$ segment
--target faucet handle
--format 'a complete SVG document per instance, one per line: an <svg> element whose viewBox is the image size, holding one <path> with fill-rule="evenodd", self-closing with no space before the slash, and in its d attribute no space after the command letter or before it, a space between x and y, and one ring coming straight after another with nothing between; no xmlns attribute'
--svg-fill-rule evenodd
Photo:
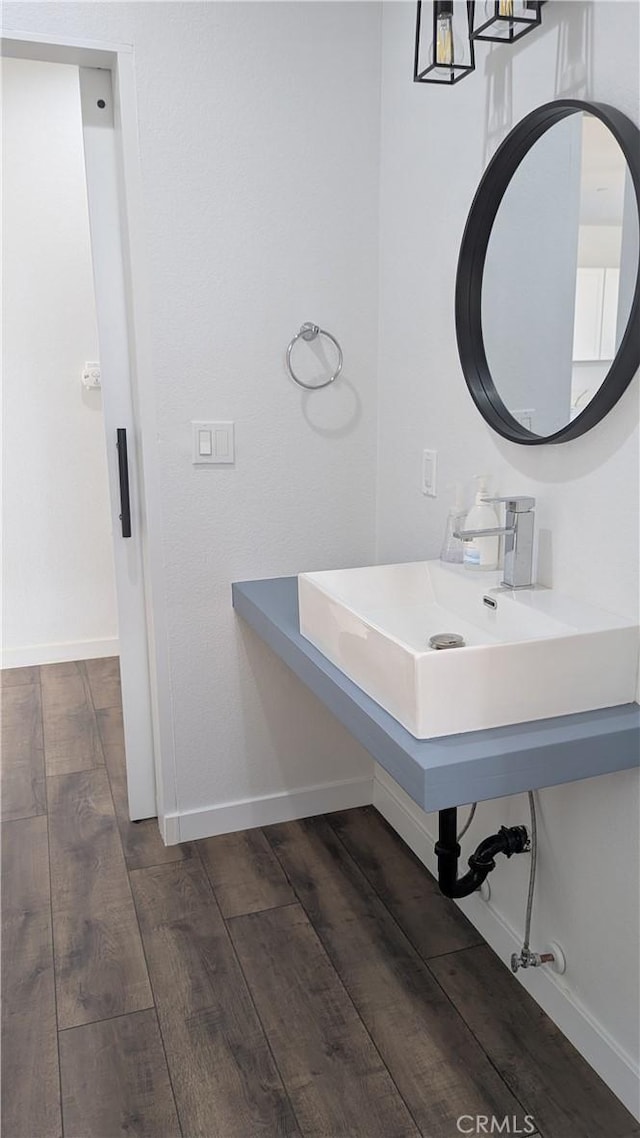
<svg viewBox="0 0 640 1138"><path fill-rule="evenodd" d="M510 496L492 497L484 497L483 501L489 503L506 503L508 510L514 513L522 513L532 511L535 507L535 498L527 496L508 495Z"/></svg>

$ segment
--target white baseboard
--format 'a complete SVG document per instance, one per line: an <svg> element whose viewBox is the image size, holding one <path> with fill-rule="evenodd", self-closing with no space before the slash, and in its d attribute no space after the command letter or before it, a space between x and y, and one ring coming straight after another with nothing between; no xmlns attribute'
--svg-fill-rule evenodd
<svg viewBox="0 0 640 1138"><path fill-rule="evenodd" d="M631 1059L582 1005L554 973L541 968L517 973L517 979L635 1117L640 1118L640 1071ZM434 853L435 837L426 826L424 813L408 799L386 772L377 766L374 783L373 804L431 872L437 875L437 860ZM477 894L456 903L503 962L509 962L512 952L520 950L522 934L509 926L491 904Z"/></svg>
<svg viewBox="0 0 640 1138"><path fill-rule="evenodd" d="M5 669L107 657L119 655L119 641L116 637L102 640L90 640L52 644L36 645L14 648L6 648L2 649L0 668Z"/></svg>
<svg viewBox="0 0 640 1138"><path fill-rule="evenodd" d="M299 789L185 812L165 815L162 826L163 840L169 845L216 835L293 820L369 804L373 802L373 777L365 777Z"/></svg>

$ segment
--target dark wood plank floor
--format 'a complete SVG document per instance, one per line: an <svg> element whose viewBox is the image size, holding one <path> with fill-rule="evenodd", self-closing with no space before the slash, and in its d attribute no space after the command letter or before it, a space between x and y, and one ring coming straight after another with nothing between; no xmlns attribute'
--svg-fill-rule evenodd
<svg viewBox="0 0 640 1138"><path fill-rule="evenodd" d="M640 1128L438 888L428 873L372 807L166 848L153 821L132 825L127 816L125 762L117 659L9 670L2 674L2 983L3 987L2 1132L4 1138L439 1138L457 1138L460 1115L496 1117L525 1133L525 1115L533 1116L539 1138L639 1138Z"/></svg>

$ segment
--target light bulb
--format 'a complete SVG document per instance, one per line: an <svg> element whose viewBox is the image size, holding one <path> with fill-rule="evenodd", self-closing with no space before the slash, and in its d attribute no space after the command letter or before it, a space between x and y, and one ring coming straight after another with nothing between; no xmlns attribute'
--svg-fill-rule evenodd
<svg viewBox="0 0 640 1138"><path fill-rule="evenodd" d="M435 59L435 64L449 66L453 63L453 39L452 12L441 9L438 13L437 18Z"/></svg>
<svg viewBox="0 0 640 1138"><path fill-rule="evenodd" d="M498 11L500 16L509 18L513 17L514 11L514 7L513 0L499 0L499 7Z"/></svg>

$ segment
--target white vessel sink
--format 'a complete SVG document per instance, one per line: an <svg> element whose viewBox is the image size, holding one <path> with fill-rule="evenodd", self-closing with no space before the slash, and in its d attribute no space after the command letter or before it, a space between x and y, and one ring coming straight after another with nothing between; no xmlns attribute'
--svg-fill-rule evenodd
<svg viewBox="0 0 640 1138"><path fill-rule="evenodd" d="M433 561L301 574L298 579L300 633L418 739L442 736L634 702L636 691L639 629L632 621L543 588L515 591L500 589L500 573L474 573L460 566ZM455 632L464 638L465 646L440 651L429 647L430 636ZM483 598L496 603L496 609L489 608Z"/></svg>

